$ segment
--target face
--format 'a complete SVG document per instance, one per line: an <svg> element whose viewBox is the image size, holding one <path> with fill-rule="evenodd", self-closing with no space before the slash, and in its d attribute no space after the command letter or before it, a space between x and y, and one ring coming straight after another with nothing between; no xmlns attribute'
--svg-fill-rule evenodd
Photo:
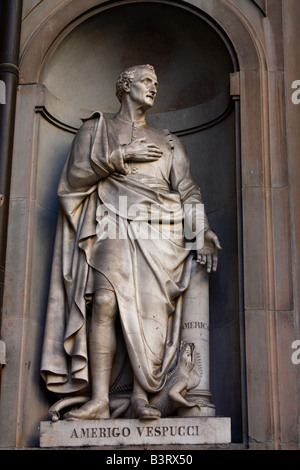
<svg viewBox="0 0 300 470"><path fill-rule="evenodd" d="M141 67L143 68L137 68L135 72L133 81L130 85L129 96L132 101L140 105L145 109L151 108L153 106L155 98L157 93L158 85L156 74L150 69Z"/></svg>

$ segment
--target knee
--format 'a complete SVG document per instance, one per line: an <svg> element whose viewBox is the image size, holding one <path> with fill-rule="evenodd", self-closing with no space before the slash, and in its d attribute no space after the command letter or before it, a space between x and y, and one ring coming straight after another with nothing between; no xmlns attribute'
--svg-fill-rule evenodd
<svg viewBox="0 0 300 470"><path fill-rule="evenodd" d="M100 289L94 293L93 302L93 315L101 320L105 318L114 319L116 315L117 311L117 302L116 297L114 292L109 290L104 289Z"/></svg>

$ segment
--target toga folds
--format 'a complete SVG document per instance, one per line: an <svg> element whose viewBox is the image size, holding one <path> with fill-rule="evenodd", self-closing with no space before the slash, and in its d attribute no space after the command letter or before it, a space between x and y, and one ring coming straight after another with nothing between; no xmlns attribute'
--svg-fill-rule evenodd
<svg viewBox="0 0 300 470"><path fill-rule="evenodd" d="M89 302L94 291L105 283L107 288L114 290L118 302L119 316L117 324L118 348L115 358L111 382L112 389L129 380L125 364L130 364L130 368L144 390L151 392L159 391L163 386L166 375L174 363L178 349L182 312L182 295L188 287L191 273L192 253L187 247L183 219L187 217L182 207L203 207L200 189L191 178L188 158L179 140L173 135L150 128L145 124L132 123L118 115L112 120L97 112L84 122L75 137L62 172L58 188L60 206L58 218L41 365L41 373L49 390L61 396L85 392L89 388L88 344ZM143 137L159 146L163 151L162 157L154 162L123 162L122 146L133 139ZM209 225L204 214L202 225L197 224L197 239Z"/></svg>

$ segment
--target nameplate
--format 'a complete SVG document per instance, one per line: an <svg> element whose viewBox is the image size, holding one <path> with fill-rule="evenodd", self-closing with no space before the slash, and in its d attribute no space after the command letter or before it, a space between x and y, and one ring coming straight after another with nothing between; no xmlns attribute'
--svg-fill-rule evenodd
<svg viewBox="0 0 300 470"><path fill-rule="evenodd" d="M208 444L227 444L231 442L231 427L230 418L224 417L199 417L179 418L175 417L149 421L142 421L134 419L91 420L87 421L73 420L75 421L61 420L56 422L48 421L44 421L40 423L40 446L49 448L54 447L79 447L90 446L103 447L107 446L170 445L174 444L183 445L187 444L191 445Z"/></svg>

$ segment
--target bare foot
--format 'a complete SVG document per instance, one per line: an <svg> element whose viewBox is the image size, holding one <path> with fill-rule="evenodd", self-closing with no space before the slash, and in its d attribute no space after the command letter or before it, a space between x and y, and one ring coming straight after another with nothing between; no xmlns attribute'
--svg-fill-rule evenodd
<svg viewBox="0 0 300 470"><path fill-rule="evenodd" d="M63 418L67 420L87 420L106 419L110 418L109 406L108 402L100 400L92 399L78 409L74 409L64 414Z"/></svg>
<svg viewBox="0 0 300 470"><path fill-rule="evenodd" d="M134 417L141 420L151 420L158 419L162 416L159 410L149 405L148 401L142 398L137 398L132 401L132 408L134 413Z"/></svg>

